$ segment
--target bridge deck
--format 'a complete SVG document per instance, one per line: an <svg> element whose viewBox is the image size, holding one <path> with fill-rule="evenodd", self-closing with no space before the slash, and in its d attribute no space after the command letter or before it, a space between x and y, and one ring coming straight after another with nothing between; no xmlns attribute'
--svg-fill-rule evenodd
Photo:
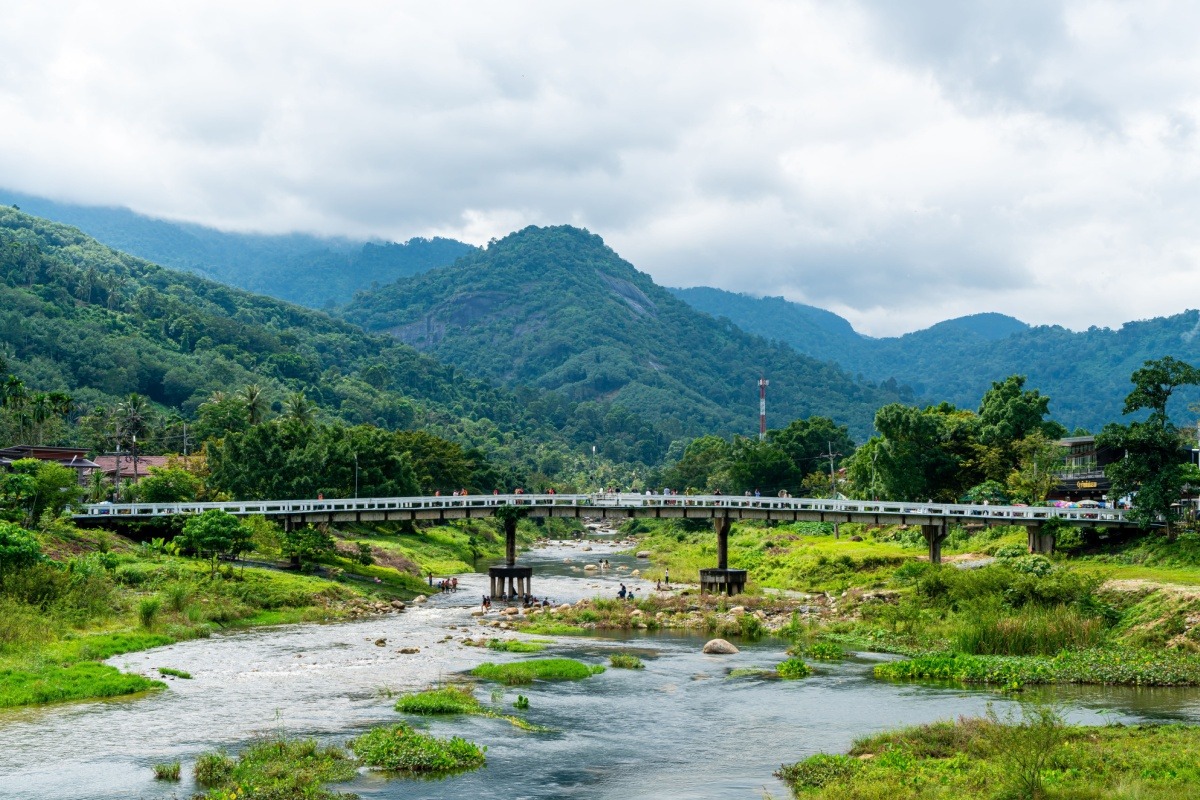
<svg viewBox="0 0 1200 800"><path fill-rule="evenodd" d="M1107 508L1074 508L956 504L710 495L647 495L632 493L598 493L590 494L530 494L338 499L306 499L224 502L97 504L87 505L74 515L78 521L100 522L104 518L149 519L201 513L216 508L237 516L257 515L283 517L299 523L401 520L439 520L490 516L499 505L527 506L531 516L598 517L724 518L807 521L920 524L935 524L952 521L1007 525L1034 525L1053 517L1081 526L1118 527L1130 524L1122 510Z"/></svg>

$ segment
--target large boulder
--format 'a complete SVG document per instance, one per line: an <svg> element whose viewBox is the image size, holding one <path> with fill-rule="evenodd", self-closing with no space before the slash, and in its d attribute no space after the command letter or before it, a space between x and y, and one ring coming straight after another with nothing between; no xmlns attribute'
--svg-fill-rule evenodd
<svg viewBox="0 0 1200 800"><path fill-rule="evenodd" d="M641 559L649 559L651 556L651 552L644 550L637 552L635 557Z"/></svg>
<svg viewBox="0 0 1200 800"><path fill-rule="evenodd" d="M702 652L705 654L736 654L740 652L738 648L726 640L717 638L709 641L704 645Z"/></svg>

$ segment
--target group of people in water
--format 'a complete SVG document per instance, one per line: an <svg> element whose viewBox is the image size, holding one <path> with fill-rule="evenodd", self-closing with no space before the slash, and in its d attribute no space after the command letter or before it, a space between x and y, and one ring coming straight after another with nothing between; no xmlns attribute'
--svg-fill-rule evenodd
<svg viewBox="0 0 1200 800"><path fill-rule="evenodd" d="M513 593L500 595L498 599L506 601L519 603L525 608L550 608L553 602L548 598L544 598L540 599L535 596L528 594L520 594ZM486 611L492 607L492 599L486 594L482 596L481 607Z"/></svg>

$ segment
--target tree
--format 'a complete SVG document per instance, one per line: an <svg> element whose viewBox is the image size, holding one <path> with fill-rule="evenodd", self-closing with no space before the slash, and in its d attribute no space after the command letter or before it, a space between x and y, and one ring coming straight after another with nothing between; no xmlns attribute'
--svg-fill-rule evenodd
<svg viewBox="0 0 1200 800"><path fill-rule="evenodd" d="M726 483L731 453L731 447L728 441L716 435L708 435L692 440L684 449L683 454L675 464L664 471L662 479L666 485L684 490L695 489L705 493L719 489L729 491L733 485Z"/></svg>
<svg viewBox="0 0 1200 800"><path fill-rule="evenodd" d="M40 560L41 556L40 546L34 534L11 522L0 521L0 584L2 584L4 573L30 566Z"/></svg>
<svg viewBox="0 0 1200 800"><path fill-rule="evenodd" d="M267 398L261 387L257 384L252 384L243 388L240 393L240 397L243 402L248 422L252 425L260 424L265 420L268 404Z"/></svg>
<svg viewBox="0 0 1200 800"><path fill-rule="evenodd" d="M283 536L282 549L283 553L291 558L295 566L302 566L304 561L311 561L335 550L335 542L333 536L327 531L308 525L300 528L285 532Z"/></svg>
<svg viewBox="0 0 1200 800"><path fill-rule="evenodd" d="M1112 492L1118 496L1129 494L1135 496L1130 517L1145 526L1161 521L1165 524L1167 539L1173 541L1176 534L1172 524L1178 517L1179 501L1185 479L1184 444L1179 432L1168 418L1167 406L1173 392L1178 386L1200 384L1200 371L1191 365L1168 356L1161 359L1148 361L1130 376L1135 388L1126 398L1123 410L1125 415L1146 409L1149 413L1145 421L1122 425L1110 422L1096 439L1097 446L1125 452L1124 457L1108 465L1105 471L1112 484Z"/></svg>
<svg viewBox="0 0 1200 800"><path fill-rule="evenodd" d="M10 465L11 472L0 477L0 503L5 509L9 517L21 520L27 526L31 526L46 512L56 515L78 498L81 492L76 471L57 463L31 459L18 459Z"/></svg>
<svg viewBox="0 0 1200 800"><path fill-rule="evenodd" d="M201 489L201 481L185 469L177 467L149 467L150 475L144 478L137 484L136 494L139 501L153 503L170 503L195 501Z"/></svg>
<svg viewBox="0 0 1200 800"><path fill-rule="evenodd" d="M1005 484L1012 501L1032 505L1042 504L1059 482L1058 474L1064 464L1064 449L1042 432L1034 432L1014 444L1014 452L1017 458L1017 465L1008 475Z"/></svg>
<svg viewBox="0 0 1200 800"><path fill-rule="evenodd" d="M828 475L830 453L834 454L835 460L839 462L854 452L855 446L846 426L839 426L827 417L815 416L805 419L795 420L783 429L768 431L767 438L786 455L792 463L794 476L807 476L816 471L826 472L825 486L829 485Z"/></svg>
<svg viewBox="0 0 1200 800"><path fill-rule="evenodd" d="M222 553L242 553L249 547L250 531L234 516L218 509L211 509L188 519L179 538L182 546L192 550L199 556L208 556L211 561L212 576L215 577L218 560Z"/></svg>

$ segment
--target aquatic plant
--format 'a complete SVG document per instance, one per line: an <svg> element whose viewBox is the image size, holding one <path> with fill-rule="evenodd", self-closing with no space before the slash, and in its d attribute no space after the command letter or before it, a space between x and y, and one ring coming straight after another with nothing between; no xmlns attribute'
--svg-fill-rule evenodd
<svg viewBox="0 0 1200 800"><path fill-rule="evenodd" d="M580 680L605 671L602 665L590 665L572 659L560 658L551 659L533 659L503 664L484 663L471 670L470 675L511 685L527 685L536 680Z"/></svg>
<svg viewBox="0 0 1200 800"><path fill-rule="evenodd" d="M357 770L344 749L335 746L322 747L313 739L269 738L252 743L235 761L222 751L203 754L196 764L197 781L210 790L199 797L220 800L247 797L278 798L304 798L308 800L341 800L346 796L325 790L322 784L347 781L355 777Z"/></svg>
<svg viewBox="0 0 1200 800"><path fill-rule="evenodd" d="M839 661L845 658L846 654L842 647L835 643L826 641L819 641L811 644L804 648L803 653L810 658L819 660L830 661Z"/></svg>
<svg viewBox="0 0 1200 800"><path fill-rule="evenodd" d="M780 678L789 679L795 679L807 677L812 674L812 670L802 659L795 657L787 659L776 666L776 672Z"/></svg>
<svg viewBox="0 0 1200 800"><path fill-rule="evenodd" d="M525 695L518 694L517 698L513 705L517 710L528 710L530 705L529 700Z"/></svg>
<svg viewBox="0 0 1200 800"><path fill-rule="evenodd" d="M403 723L392 726L376 728L350 741L348 745L362 763L377 769L414 773L447 774L484 766L486 749L459 737L443 739L422 733Z"/></svg>
<svg viewBox="0 0 1200 800"><path fill-rule="evenodd" d="M177 760L173 762L155 764L153 767L154 776L156 780L180 781L181 777L181 762Z"/></svg>
<svg viewBox="0 0 1200 800"><path fill-rule="evenodd" d="M493 638L489 640L487 645L489 649L502 652L523 653L541 652L545 649L545 645L541 643L511 639L503 640L497 638Z"/></svg>
<svg viewBox="0 0 1200 800"><path fill-rule="evenodd" d="M171 676L183 679L191 679L192 675L185 671L167 667L159 667L158 670L162 676Z"/></svg>
<svg viewBox="0 0 1200 800"><path fill-rule="evenodd" d="M406 695L398 699L394 707L397 712L426 715L471 714L481 711L481 705L468 687L447 686Z"/></svg>
<svg viewBox="0 0 1200 800"><path fill-rule="evenodd" d="M644 665L641 659L637 655L620 653L610 655L610 664L613 668L630 669L644 669Z"/></svg>
<svg viewBox="0 0 1200 800"><path fill-rule="evenodd" d="M232 773L235 763L233 759L223 750L205 752L199 756L193 768L193 774L197 783L206 787L216 787L226 781Z"/></svg>

